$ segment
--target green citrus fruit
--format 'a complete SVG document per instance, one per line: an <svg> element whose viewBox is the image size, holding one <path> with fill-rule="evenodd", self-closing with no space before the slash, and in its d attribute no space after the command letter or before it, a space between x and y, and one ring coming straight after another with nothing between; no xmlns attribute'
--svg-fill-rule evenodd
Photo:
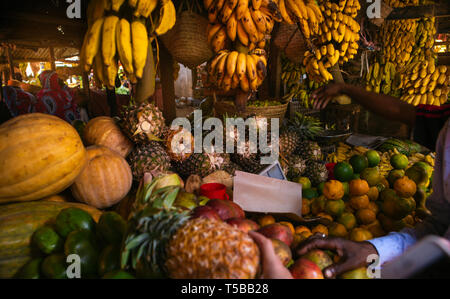
<svg viewBox="0 0 450 299"><path fill-rule="evenodd" d="M89 276L97 273L99 252L98 251L96 241L94 234L90 231L81 229L73 231L68 235L64 245L64 252L66 256L73 254L75 254L79 256L81 260L81 273L84 279L89 277Z"/></svg>
<svg viewBox="0 0 450 299"><path fill-rule="evenodd" d="M382 178L379 172L378 168L374 167L375 168L368 168L364 169L360 175L360 178L364 180L366 180L370 187L378 185L381 181Z"/></svg>
<svg viewBox="0 0 450 299"><path fill-rule="evenodd" d="M333 222L329 227L329 236L334 237L344 238L348 235L348 231L346 227L342 224L335 222Z"/></svg>
<svg viewBox="0 0 450 299"><path fill-rule="evenodd" d="M120 270L120 253L121 255L120 246L118 245L108 245L108 246L104 248L100 255L98 266L99 264L98 273L101 277L108 273L116 270Z"/></svg>
<svg viewBox="0 0 450 299"><path fill-rule="evenodd" d="M325 182L321 182L317 187L317 192L318 190L319 195L322 195L323 194L323 190L324 188Z"/></svg>
<svg viewBox="0 0 450 299"><path fill-rule="evenodd" d="M354 172L352 167L349 163L345 162L339 162L341 163L337 163L334 168L334 177L338 180L342 182L347 182L353 179L353 176Z"/></svg>
<svg viewBox="0 0 450 299"><path fill-rule="evenodd" d="M326 203L325 207L325 211L326 213L331 215L334 217L338 217L343 213L345 208L345 204L343 200L341 199L337 200L328 200Z"/></svg>
<svg viewBox="0 0 450 299"><path fill-rule="evenodd" d="M60 250L63 248L63 241L61 237L54 231L54 229L49 226L43 226L34 232L32 239L32 244L39 248L41 252L47 255Z"/></svg>
<svg viewBox="0 0 450 299"><path fill-rule="evenodd" d="M380 164L381 158L378 152L374 150L370 150L366 152L366 156L368 161L368 167L374 167Z"/></svg>
<svg viewBox="0 0 450 299"><path fill-rule="evenodd" d="M390 164L396 169L405 169L408 165L409 161L407 156L403 154L396 154L392 156L390 160Z"/></svg>
<svg viewBox="0 0 450 299"><path fill-rule="evenodd" d="M126 230L127 225L124 219L120 215L115 212L105 212L101 216L97 225L97 233L101 239L108 244L117 244L121 242Z"/></svg>
<svg viewBox="0 0 450 299"><path fill-rule="evenodd" d="M349 162L353 168L354 173L361 173L364 169L368 167L368 160L366 156L360 155L355 155L350 158Z"/></svg>
<svg viewBox="0 0 450 299"><path fill-rule="evenodd" d="M95 222L91 215L83 210L76 208L68 208L63 210L57 215L55 223L55 227L58 234L64 238L66 238L69 234L71 232L78 229L82 229L94 231L95 227Z"/></svg>
<svg viewBox="0 0 450 299"><path fill-rule="evenodd" d="M27 263L15 274L15 278L22 279L38 279L41 277L40 270L41 265L43 260L43 258L36 258L31 260Z"/></svg>
<svg viewBox="0 0 450 299"><path fill-rule="evenodd" d="M344 273L338 276L339 279L369 279L368 275L367 274L367 269L364 267L360 268L358 268Z"/></svg>
<svg viewBox="0 0 450 299"><path fill-rule="evenodd" d="M135 279L135 277L129 273L122 270L115 270L117 271L110 272L103 276L103 279Z"/></svg>
<svg viewBox="0 0 450 299"><path fill-rule="evenodd" d="M402 169L394 169L389 172L387 179L391 187L393 187L396 180L403 177L405 175L405 171Z"/></svg>
<svg viewBox="0 0 450 299"><path fill-rule="evenodd" d="M355 216L354 215L354 214L347 212L342 213L340 216L337 220L337 222L343 225L349 231L355 227L357 226L357 221Z"/></svg>
<svg viewBox="0 0 450 299"><path fill-rule="evenodd" d="M44 276L45 277L51 279L63 279L67 278L66 271L67 267L66 258L64 254L59 253L57 254L53 254L46 257L42 262L41 267L41 271Z"/></svg>
<svg viewBox="0 0 450 299"><path fill-rule="evenodd" d="M344 195L349 195L349 183L347 182L342 182L343 187L344 191Z"/></svg>
<svg viewBox="0 0 450 299"><path fill-rule="evenodd" d="M300 177L296 179L296 182L300 184L301 184L303 189L307 189L311 188L311 182L309 178L305 177Z"/></svg>
<svg viewBox="0 0 450 299"><path fill-rule="evenodd" d="M302 192L302 197L309 199L312 199L318 197L319 195L317 191L318 190L313 189L309 188L311 189L303 189Z"/></svg>

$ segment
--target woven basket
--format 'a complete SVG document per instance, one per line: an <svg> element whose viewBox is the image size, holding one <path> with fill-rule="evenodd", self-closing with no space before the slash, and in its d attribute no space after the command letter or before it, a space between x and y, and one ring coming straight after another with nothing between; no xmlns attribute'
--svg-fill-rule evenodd
<svg viewBox="0 0 450 299"><path fill-rule="evenodd" d="M250 106L246 107L246 111L242 112L238 112L233 102L227 101L216 101L214 106L216 114L216 117L221 117L226 115L231 116L237 115L239 117L245 118L249 116L254 115L261 118L267 118L269 125L272 118L279 118L279 124L282 124L288 107L288 103L275 106L261 107L254 107Z"/></svg>
<svg viewBox="0 0 450 299"><path fill-rule="evenodd" d="M283 23L280 23L279 27L274 37L274 42L275 46L285 53L286 57L290 60L295 63L300 63L303 59L304 53L307 49L307 45L301 32L296 24L291 25Z"/></svg>
<svg viewBox="0 0 450 299"><path fill-rule="evenodd" d="M213 55L213 53L208 45L206 33L208 22L208 20L200 15L188 10L181 12L177 17L176 25L171 30L161 37L162 42L176 61L192 69L210 59Z"/></svg>

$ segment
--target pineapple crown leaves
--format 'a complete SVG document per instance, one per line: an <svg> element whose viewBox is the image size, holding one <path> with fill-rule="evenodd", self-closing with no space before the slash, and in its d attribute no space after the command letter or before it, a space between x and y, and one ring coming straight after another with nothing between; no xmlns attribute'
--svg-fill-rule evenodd
<svg viewBox="0 0 450 299"><path fill-rule="evenodd" d="M156 178L149 183L140 185L137 193L136 200L133 206L132 216L128 226L127 236L124 242L121 258L121 267L125 268L128 264L132 269L136 269L138 263L142 263L144 269L150 273L165 273L164 264L166 253L166 245L169 241L171 237L189 218L188 212L180 212L172 206L180 190L179 186L169 186L161 188L157 188L160 179Z"/></svg>
<svg viewBox="0 0 450 299"><path fill-rule="evenodd" d="M301 112L296 112L294 117L288 123L288 128L293 131L298 133L302 138L313 140L317 136L323 133L324 131L323 125L321 121L317 118L305 115L300 113Z"/></svg>

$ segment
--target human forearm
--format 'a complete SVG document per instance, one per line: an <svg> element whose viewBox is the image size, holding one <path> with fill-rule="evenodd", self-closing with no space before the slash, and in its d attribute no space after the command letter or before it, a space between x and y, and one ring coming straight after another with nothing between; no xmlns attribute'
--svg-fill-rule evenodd
<svg viewBox="0 0 450 299"><path fill-rule="evenodd" d="M379 258L379 266L389 261L402 254L409 246L413 245L416 241L415 235L408 232L402 232L398 233L392 233L384 237L374 239L367 241L375 247L378 252Z"/></svg>
<svg viewBox="0 0 450 299"><path fill-rule="evenodd" d="M397 98L391 96L367 91L363 88L347 84L342 84L341 89L342 92L369 110L388 119L399 121L408 125L413 126L415 122L415 107L402 101Z"/></svg>

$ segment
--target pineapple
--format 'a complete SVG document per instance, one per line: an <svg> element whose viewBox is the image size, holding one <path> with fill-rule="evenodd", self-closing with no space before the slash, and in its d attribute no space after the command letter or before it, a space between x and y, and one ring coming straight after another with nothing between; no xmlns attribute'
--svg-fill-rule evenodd
<svg viewBox="0 0 450 299"><path fill-rule="evenodd" d="M230 165L230 155L223 153L208 153L205 152L201 153L196 153L192 154L189 158L182 162L173 162L174 166L182 177L186 178L193 174L196 174L202 177L205 177L214 172L218 170L223 170Z"/></svg>
<svg viewBox="0 0 450 299"><path fill-rule="evenodd" d="M158 178L148 184L140 187L133 208L126 237L123 246L121 261L122 268L130 268L136 271L137 277L141 278L156 277L162 278L167 277L177 279L248 279L255 278L259 270L260 252L254 241L245 233L223 222L204 218L191 219L188 213L171 206L181 187L173 186L158 190L154 190L158 182Z"/></svg>
<svg viewBox="0 0 450 299"><path fill-rule="evenodd" d="M247 172L252 173L257 173L266 165L262 165L260 159L260 154L258 153L251 153L250 150L250 145L248 141L244 143L243 144L243 153L239 153L239 152L236 147L235 153L231 155L231 158L233 162L234 162L241 167Z"/></svg>
<svg viewBox="0 0 450 299"><path fill-rule="evenodd" d="M132 170L134 180L139 181L141 180L146 172L156 175L162 172L166 172L170 167L170 159L164 148L158 143L154 141L152 141L147 144L141 145L137 147L132 151L128 157L128 161Z"/></svg>
<svg viewBox="0 0 450 299"><path fill-rule="evenodd" d="M167 149L167 152L172 161L182 162L191 156L194 151L194 138L191 132L181 127L172 128L167 131L164 135L165 144ZM190 145L183 143L188 140L190 140Z"/></svg>
<svg viewBox="0 0 450 299"><path fill-rule="evenodd" d="M128 106L124 111L121 123L120 122L122 129L128 137L136 143L146 143L149 141L160 141L165 125L165 121L161 112L154 104L144 103L139 106L133 105Z"/></svg>
<svg viewBox="0 0 450 299"><path fill-rule="evenodd" d="M314 140L316 136L320 135L324 132L323 125L319 119L311 116L306 116L298 112L297 111L295 115L288 123L288 130L296 132L301 140Z"/></svg>
<svg viewBox="0 0 450 299"><path fill-rule="evenodd" d="M302 176L304 176L309 178L313 186L316 186L323 182L325 182L328 178L328 171L324 163L319 162L315 161L307 161L306 164L306 169Z"/></svg>
<svg viewBox="0 0 450 299"><path fill-rule="evenodd" d="M293 179L300 177L305 172L306 168L306 163L301 157L296 155L292 155L287 159L286 163L282 163L283 167L283 170L287 177L292 180Z"/></svg>
<svg viewBox="0 0 450 299"><path fill-rule="evenodd" d="M318 161L322 159L322 154L321 149L317 142L309 141L302 141L297 148L297 153L305 160L309 160Z"/></svg>
<svg viewBox="0 0 450 299"><path fill-rule="evenodd" d="M297 147L301 140L297 132L293 131L286 130L281 133L280 132L279 141L279 152L281 156L286 158L290 156L296 151Z"/></svg>

